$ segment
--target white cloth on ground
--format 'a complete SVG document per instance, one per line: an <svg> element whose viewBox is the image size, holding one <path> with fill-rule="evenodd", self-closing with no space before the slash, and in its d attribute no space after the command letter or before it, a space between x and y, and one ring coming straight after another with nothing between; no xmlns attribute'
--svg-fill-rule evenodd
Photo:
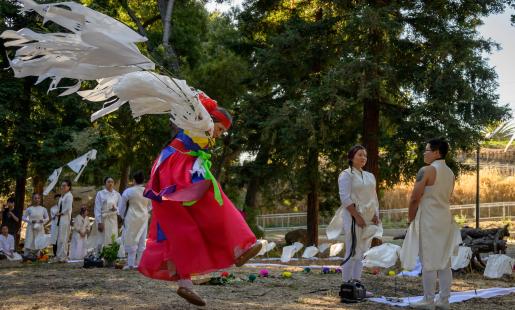
<svg viewBox="0 0 515 310"><path fill-rule="evenodd" d="M389 268L395 265L399 257L400 246L390 243L383 243L382 245L374 247L370 249L364 253L365 258L362 264L366 267L372 267Z"/></svg>
<svg viewBox="0 0 515 310"><path fill-rule="evenodd" d="M397 275L400 276L419 277L422 272L422 266L419 258L417 255L416 259L415 268L411 269L413 270L406 271L402 271Z"/></svg>
<svg viewBox="0 0 515 310"><path fill-rule="evenodd" d="M515 260L510 257L506 255L500 254L494 254L489 256L487 262L486 267L484 271L484 276L488 278L500 278L504 275L511 275L514 267Z"/></svg>
<svg viewBox="0 0 515 310"><path fill-rule="evenodd" d="M492 288L473 290L466 291L460 292L452 292L448 302L452 303L456 303L465 301L474 298L483 298L483 299L507 295L515 293L515 287L503 288ZM421 301L424 297L423 296L405 297L401 298L399 302L390 301L388 298L383 296L384 297L372 298L366 299L369 301L401 307L407 307L411 304Z"/></svg>

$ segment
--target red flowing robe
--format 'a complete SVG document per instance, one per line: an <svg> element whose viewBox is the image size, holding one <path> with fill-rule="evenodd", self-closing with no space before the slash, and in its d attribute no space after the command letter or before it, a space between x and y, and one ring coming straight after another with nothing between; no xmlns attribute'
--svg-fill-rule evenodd
<svg viewBox="0 0 515 310"><path fill-rule="evenodd" d="M192 151L197 151L202 149L189 137L181 131L176 137L162 152L154 164L149 182L144 195L152 200L153 208L149 234L144 252L138 270L145 276L156 279L175 281L181 279L187 279L192 275L203 274L232 266L237 256L249 248L256 242L256 238L248 226L242 215L220 188L223 201L221 206L215 199L213 185L198 173L191 173L197 157L185 153ZM169 199L174 193L188 191L202 191L202 187L206 190L192 206L185 206L182 201L175 201ZM168 260L175 266L176 273L171 275L167 267ZM203 182L205 186L200 186L199 182Z"/></svg>

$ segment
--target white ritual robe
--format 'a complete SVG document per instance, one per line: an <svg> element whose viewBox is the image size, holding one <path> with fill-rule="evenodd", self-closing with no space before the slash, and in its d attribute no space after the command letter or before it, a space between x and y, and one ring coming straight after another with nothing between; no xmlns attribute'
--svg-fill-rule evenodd
<svg viewBox="0 0 515 310"><path fill-rule="evenodd" d="M57 250L56 257L62 260L66 259L68 255L68 245L69 239L71 218L73 203L73 196L71 192L64 193L64 195L60 197L58 204L58 213L61 209L62 216L57 216L56 223L56 236Z"/></svg>
<svg viewBox="0 0 515 310"><path fill-rule="evenodd" d="M49 220L47 209L41 206L31 206L25 210L22 218L27 224L25 239L25 249L32 250L40 250L46 248L48 245L48 241L45 234L44 226Z"/></svg>
<svg viewBox="0 0 515 310"><path fill-rule="evenodd" d="M451 214L449 200L453 190L455 177L450 168L446 165L445 160L436 160L431 164L436 170L436 179L434 185L425 187L425 190L419 205L415 220L411 223L406 236L400 253L400 257L403 267L408 270L413 269L417 256L421 255L421 260L424 271L433 271L447 269L450 263L451 256L456 256L458 251L459 245L462 242L460 232Z"/></svg>
<svg viewBox="0 0 515 310"><path fill-rule="evenodd" d="M19 254L14 251L15 250L14 243L14 237L8 233L7 237L1 234L0 235L0 253L4 254L7 258L8 260L13 261L22 260L22 258Z"/></svg>
<svg viewBox="0 0 515 310"><path fill-rule="evenodd" d="M124 224L122 234L122 239L125 246L137 246L141 238L146 238L147 226L148 228L149 211L151 208L151 200L143 196L144 187L141 185L136 185L125 190L120 200L118 207L118 212L124 221Z"/></svg>
<svg viewBox="0 0 515 310"><path fill-rule="evenodd" d="M121 195L115 190L109 191L105 189L98 192L97 193L95 201L94 213L95 217L95 222L92 228L88 243L88 248L96 248L99 252L104 245L108 245L112 243L112 236L114 235L115 241L118 237L118 227L117 208ZM99 233L98 229L98 223L104 223L104 231Z"/></svg>
<svg viewBox="0 0 515 310"><path fill-rule="evenodd" d="M383 231L382 224L375 225L371 222L375 214L379 219L379 204L376 191L376 181L374 175L366 171L361 171L348 168L341 173L338 180L340 198L342 205L336 212L331 222L328 226L326 230L329 239L336 239L340 233L344 232L346 239L351 236L352 221L352 217L347 208L354 203L357 210L363 218L366 224L365 228L361 228L357 225L355 226L356 238L355 257L361 257L370 248L371 242L374 237L381 238ZM345 242L346 249L350 248L350 242Z"/></svg>
<svg viewBox="0 0 515 310"><path fill-rule="evenodd" d="M50 212L50 221L51 225L50 230L50 244L56 244L57 234L57 214L59 211L59 206L57 205L55 205L51 207Z"/></svg>
<svg viewBox="0 0 515 310"><path fill-rule="evenodd" d="M82 260L86 256L87 250L87 234L89 230L90 223L89 221L89 217L84 217L79 214L74 219L72 233L71 243L70 248L70 256L69 256L71 260ZM81 233L84 234L84 237L81 236Z"/></svg>

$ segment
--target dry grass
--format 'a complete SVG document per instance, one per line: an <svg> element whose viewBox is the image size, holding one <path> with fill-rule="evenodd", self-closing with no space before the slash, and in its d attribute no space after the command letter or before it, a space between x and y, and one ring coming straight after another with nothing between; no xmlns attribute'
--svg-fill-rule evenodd
<svg viewBox="0 0 515 310"><path fill-rule="evenodd" d="M506 176L501 174L500 171L494 168L485 168L480 171L480 196L481 202L515 201L515 176ZM451 200L451 204L469 204L475 202L476 190L476 177L475 173L467 173L459 176L456 183L454 192ZM409 183L402 183L397 185L391 189L384 191L381 200L381 209L387 209L404 208L408 206L409 197L414 183Z"/></svg>

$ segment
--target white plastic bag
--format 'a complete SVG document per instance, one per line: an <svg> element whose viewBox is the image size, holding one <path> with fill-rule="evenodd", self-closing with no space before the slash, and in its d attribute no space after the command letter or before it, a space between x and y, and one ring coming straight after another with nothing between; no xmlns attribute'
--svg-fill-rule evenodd
<svg viewBox="0 0 515 310"><path fill-rule="evenodd" d="M513 268L514 264L514 260L507 255L499 254L489 255L484 273L484 276L490 278L501 278L504 274L511 275Z"/></svg>
<svg viewBox="0 0 515 310"><path fill-rule="evenodd" d="M287 246L283 247L282 255L281 258L281 262L285 263L290 261L293 256L296 252L295 246L293 245L289 245L291 246Z"/></svg>
<svg viewBox="0 0 515 310"><path fill-rule="evenodd" d="M399 257L401 247L397 245L389 243L385 243L381 245L374 247L370 249L364 253L365 258L362 264L366 267L374 267L389 268L395 265Z"/></svg>
<svg viewBox="0 0 515 310"><path fill-rule="evenodd" d="M304 258L308 258L306 259L313 258L317 253L318 255L319 250L316 246L309 246L308 248L307 246L302 256Z"/></svg>
<svg viewBox="0 0 515 310"><path fill-rule="evenodd" d="M295 248L295 252L297 252L304 247L304 244L303 244L299 242L295 242L293 245Z"/></svg>
<svg viewBox="0 0 515 310"><path fill-rule="evenodd" d="M332 257L338 255L343 249L343 243L338 243L331 245L329 257L330 256Z"/></svg>
<svg viewBox="0 0 515 310"><path fill-rule="evenodd" d="M471 257L472 259L472 249L469 247L464 246L460 246L458 250L458 255L456 256L452 256L451 259L451 268L454 270L458 270L467 267L470 263Z"/></svg>
<svg viewBox="0 0 515 310"><path fill-rule="evenodd" d="M270 242L266 245L266 249L265 253L267 253L274 249L276 247L276 243L274 242Z"/></svg>
<svg viewBox="0 0 515 310"><path fill-rule="evenodd" d="M322 253L326 251L330 246L330 244L328 243L325 243L321 244L318 248L320 253Z"/></svg>
<svg viewBox="0 0 515 310"><path fill-rule="evenodd" d="M267 251L268 241L263 239L261 239L257 241L260 242L262 244L262 248L261 249L256 256L260 256L265 254Z"/></svg>

